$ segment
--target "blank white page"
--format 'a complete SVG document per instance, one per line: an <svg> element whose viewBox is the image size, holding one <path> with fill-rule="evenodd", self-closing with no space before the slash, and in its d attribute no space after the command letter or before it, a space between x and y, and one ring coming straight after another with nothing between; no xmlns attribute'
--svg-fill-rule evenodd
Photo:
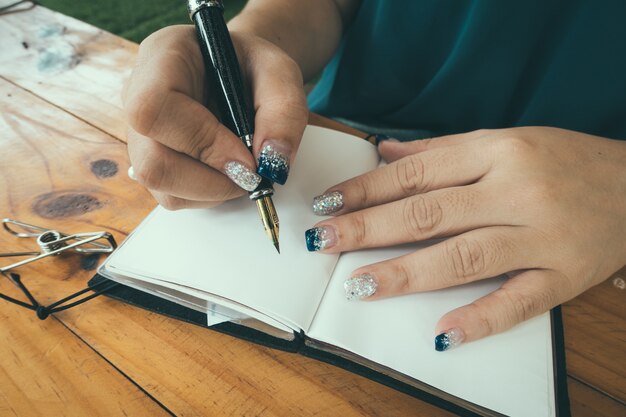
<svg viewBox="0 0 626 417"><path fill-rule="evenodd" d="M399 256L419 248L418 244L400 247L347 253L341 256L308 336L353 352L368 359L403 373L458 397L509 416L534 417L552 416L555 409L550 315L547 313L530 320L506 332L439 353L434 349L435 325L442 315L455 308L467 304L499 287L503 278L486 280L459 287L368 302L346 300L343 283L355 268Z"/></svg>
<svg viewBox="0 0 626 417"><path fill-rule="evenodd" d="M245 197L225 204L215 209L170 211L158 207L109 258L103 268L139 280L144 276L193 288L242 303L295 329L307 331L335 266L337 256L321 256L307 251L304 238L305 231L321 219L312 213L312 199L332 185L373 169L377 166L379 159L375 146L353 136L320 127L307 126L300 149L285 186L275 186L274 202L280 219L280 255L275 249L264 232L255 203Z"/></svg>

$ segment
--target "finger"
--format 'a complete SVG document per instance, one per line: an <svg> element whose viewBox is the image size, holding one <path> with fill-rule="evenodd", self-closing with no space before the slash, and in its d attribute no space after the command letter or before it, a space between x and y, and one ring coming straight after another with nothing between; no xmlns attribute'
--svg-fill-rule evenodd
<svg viewBox="0 0 626 417"><path fill-rule="evenodd" d="M168 210L195 209L208 208L212 208L217 206L221 204L221 201L197 201L180 198L174 196L159 192L151 191L151 193L160 205Z"/></svg>
<svg viewBox="0 0 626 417"><path fill-rule="evenodd" d="M356 177L332 187L323 194L314 198L313 209L317 215L340 214L382 204L409 196L442 188L470 184L478 180L489 171L493 162L492 154L487 150L469 143L465 143L454 147L436 149L426 152L413 154L360 176Z"/></svg>
<svg viewBox="0 0 626 417"><path fill-rule="evenodd" d="M197 62L200 55L195 36L190 38L196 43L191 45L186 37L182 37L179 32L175 32L172 40L157 36L155 40L147 40L142 46L137 66L134 71L125 94L125 106L130 127L138 133L154 140L176 151L190 156L216 169L224 171L227 162L236 161L248 167L256 167L253 156L240 140L222 124L201 102L204 85L204 70L201 63ZM156 41L161 42L157 47L153 45Z"/></svg>
<svg viewBox="0 0 626 417"><path fill-rule="evenodd" d="M377 288L370 298L374 299L424 291L428 291L460 285L486 278L497 276L510 271L537 267L545 263L539 245L529 244L537 237L531 229L524 227L495 226L470 231L407 255L374 264L357 269L349 280L353 277L368 276L376 283Z"/></svg>
<svg viewBox="0 0 626 417"><path fill-rule="evenodd" d="M551 270L536 269L524 271L505 282L501 288L483 297L468 305L456 309L443 316L436 326L435 348L441 351L494 334L502 332L522 322L547 311L569 298L568 281L563 275Z"/></svg>
<svg viewBox="0 0 626 417"><path fill-rule="evenodd" d="M349 251L357 249L388 246L457 234L481 227L500 225L511 225L510 214L497 189L480 183L467 186L446 188L412 196L389 203L342 215L320 222L306 232L307 247L311 251L322 250L329 253Z"/></svg>
<svg viewBox="0 0 626 417"><path fill-rule="evenodd" d="M290 166L294 159L308 120L308 112L301 71L297 64L281 51L277 50L272 44L262 48L251 48L245 51L247 66L244 70L250 83L255 113L254 153L257 157L259 174L279 184L284 184L287 179Z"/></svg>
<svg viewBox="0 0 626 417"><path fill-rule="evenodd" d="M128 151L136 180L150 190L182 199L201 201L221 201L235 198L245 194L244 190L231 182L226 176L215 170L186 155L176 152L153 140L128 129Z"/></svg>
<svg viewBox="0 0 626 417"><path fill-rule="evenodd" d="M150 83L161 83L163 89L178 91L194 98L198 101L202 101L204 84L204 65L198 45L194 27L190 25L167 26L153 33L141 42L138 52L135 65L122 93L122 98L125 105L136 96L147 93L143 83L146 78L151 78Z"/></svg>
<svg viewBox="0 0 626 417"><path fill-rule="evenodd" d="M406 142L392 141L380 141L378 145L379 152L385 161L391 162L412 154L434 149L456 145L471 140L483 137L489 134L490 130L478 130L465 133L450 135L427 139L414 140Z"/></svg>
<svg viewBox="0 0 626 417"><path fill-rule="evenodd" d="M219 170L225 170L226 163L236 161L253 168L256 164L251 154L238 137L234 134L200 103L181 93L174 91L158 91L154 88L153 93L159 95L161 101L143 104L138 110L132 103L128 107L130 126L141 135L148 137L176 151L187 155L204 163L209 166Z"/></svg>

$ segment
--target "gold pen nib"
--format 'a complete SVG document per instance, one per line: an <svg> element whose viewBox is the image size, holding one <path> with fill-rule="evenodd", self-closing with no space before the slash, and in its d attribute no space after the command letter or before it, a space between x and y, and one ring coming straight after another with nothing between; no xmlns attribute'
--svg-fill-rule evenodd
<svg viewBox="0 0 626 417"><path fill-rule="evenodd" d="M279 242L279 220L272 200L270 195L267 195L256 200L257 207L266 233L279 253L280 253Z"/></svg>

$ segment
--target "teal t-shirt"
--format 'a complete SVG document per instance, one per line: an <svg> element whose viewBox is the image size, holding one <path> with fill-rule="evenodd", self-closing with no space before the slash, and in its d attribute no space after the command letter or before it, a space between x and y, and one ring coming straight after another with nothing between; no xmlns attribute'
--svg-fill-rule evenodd
<svg viewBox="0 0 626 417"><path fill-rule="evenodd" d="M338 49L309 98L310 110L332 117L346 119L371 127L370 131L406 130L411 135L429 137L478 129L536 125L559 127L617 139L626 139L626 0L584 1L529 0L515 2L492 0L364 0Z"/></svg>

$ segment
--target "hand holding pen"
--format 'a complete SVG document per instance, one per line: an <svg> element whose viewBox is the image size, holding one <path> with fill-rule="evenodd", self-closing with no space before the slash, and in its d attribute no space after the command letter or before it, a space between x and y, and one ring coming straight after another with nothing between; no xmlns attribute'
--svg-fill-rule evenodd
<svg viewBox="0 0 626 417"><path fill-rule="evenodd" d="M280 158L290 163L296 153L308 116L305 97L302 87L302 76L298 67L281 49L258 37L241 33L231 33L240 62L245 89L250 93L250 105L255 109L254 122L255 128L252 154L237 136L221 123L215 102L217 87L214 83L207 83L201 53L193 26L176 26L166 28L152 35L143 42L139 50L138 64L132 74L123 97L129 123L128 140L130 157L137 180L149 189L160 204L169 209L213 207L224 201L242 196L257 183L257 160L268 161L267 157ZM262 173L278 184L287 180L288 169L266 170ZM272 151L262 152L269 147Z"/></svg>

